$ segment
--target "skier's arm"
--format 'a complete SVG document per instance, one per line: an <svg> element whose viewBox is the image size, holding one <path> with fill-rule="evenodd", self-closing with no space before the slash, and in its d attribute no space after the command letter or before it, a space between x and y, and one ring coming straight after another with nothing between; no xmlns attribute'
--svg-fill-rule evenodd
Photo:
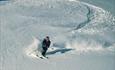
<svg viewBox="0 0 115 70"><path fill-rule="evenodd" d="M45 46L45 38L42 43L42 46Z"/></svg>
<svg viewBox="0 0 115 70"><path fill-rule="evenodd" d="M48 48L50 47L51 41L49 41Z"/></svg>

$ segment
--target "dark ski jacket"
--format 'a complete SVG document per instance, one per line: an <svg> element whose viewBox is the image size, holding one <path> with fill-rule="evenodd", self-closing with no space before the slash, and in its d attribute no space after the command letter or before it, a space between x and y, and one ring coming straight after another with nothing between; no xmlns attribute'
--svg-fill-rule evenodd
<svg viewBox="0 0 115 70"><path fill-rule="evenodd" d="M49 48L49 47L51 43L50 39L48 42L45 38L42 43L42 47L44 47Z"/></svg>

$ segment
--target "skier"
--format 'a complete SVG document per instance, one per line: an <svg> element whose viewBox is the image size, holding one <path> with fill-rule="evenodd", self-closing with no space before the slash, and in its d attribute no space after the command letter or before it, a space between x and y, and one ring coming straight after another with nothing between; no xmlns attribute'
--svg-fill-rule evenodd
<svg viewBox="0 0 115 70"><path fill-rule="evenodd" d="M46 36L46 39L45 37L42 43L42 47L43 49L42 54L45 58L46 57L46 53L51 43L49 36Z"/></svg>

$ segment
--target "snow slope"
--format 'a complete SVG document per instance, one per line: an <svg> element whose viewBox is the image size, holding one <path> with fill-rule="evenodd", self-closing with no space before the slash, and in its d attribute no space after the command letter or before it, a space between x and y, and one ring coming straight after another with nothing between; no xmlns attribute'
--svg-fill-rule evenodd
<svg viewBox="0 0 115 70"><path fill-rule="evenodd" d="M70 0L17 0L10 0L5 2L1 1L0 2L0 54L0 70L42 70L40 69L45 70L45 69L52 70L63 70L67 67L67 69L66 70L93 70L91 69L98 70L114 70L114 66L115 62L113 61L115 50L115 17L109 12L99 7L89 4L85 2ZM50 48L49 49L47 55L52 59L46 60L38 60L34 58L34 59L26 55L32 51L37 49L38 43L48 34L51 38L52 43ZM97 69L94 64L94 63L101 64L99 65L101 66L97 65ZM92 68L88 67L93 64ZM67 66L65 67L64 63L68 65ZM91 61L87 61L90 58ZM76 67L76 63L77 65L79 67ZM84 62L86 61L86 65ZM73 66L69 65L72 64ZM84 60L83 62L81 61ZM99 61L97 62L94 61ZM104 61L109 61L107 62Z"/></svg>

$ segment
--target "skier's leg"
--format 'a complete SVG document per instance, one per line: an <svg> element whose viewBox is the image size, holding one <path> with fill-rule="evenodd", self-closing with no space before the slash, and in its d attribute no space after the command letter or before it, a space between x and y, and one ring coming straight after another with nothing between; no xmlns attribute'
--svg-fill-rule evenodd
<svg viewBox="0 0 115 70"><path fill-rule="evenodd" d="M44 46L44 50L42 54L45 58L46 54L47 48L45 47Z"/></svg>
<svg viewBox="0 0 115 70"><path fill-rule="evenodd" d="M42 46L42 50L41 54L44 55L44 48Z"/></svg>
<svg viewBox="0 0 115 70"><path fill-rule="evenodd" d="M44 46L43 49L42 55L45 56L46 50L46 48Z"/></svg>
<svg viewBox="0 0 115 70"><path fill-rule="evenodd" d="M45 48L45 55L46 57L47 48Z"/></svg>

